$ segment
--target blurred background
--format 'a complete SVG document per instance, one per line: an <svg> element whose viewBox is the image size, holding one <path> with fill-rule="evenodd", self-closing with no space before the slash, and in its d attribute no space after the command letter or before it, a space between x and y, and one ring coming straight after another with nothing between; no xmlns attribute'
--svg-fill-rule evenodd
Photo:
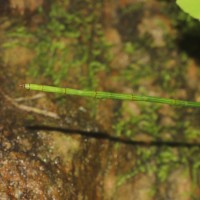
<svg viewBox="0 0 200 200"><path fill-rule="evenodd" d="M200 47L200 22L185 13L176 5L175 0L51 0L12 0L6 1L0 0L0 116L0 172L0 199L67 199L90 200L98 199L111 200L196 200L200 198L200 109L139 102L101 100L28 91L18 86L24 83L32 83L87 90L104 91L171 98L195 101L200 101L200 87L198 83L200 79L199 57Z"/></svg>

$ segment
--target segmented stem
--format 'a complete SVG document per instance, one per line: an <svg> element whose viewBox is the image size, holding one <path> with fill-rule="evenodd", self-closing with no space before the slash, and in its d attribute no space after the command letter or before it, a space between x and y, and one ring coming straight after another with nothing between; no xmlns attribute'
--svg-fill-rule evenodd
<svg viewBox="0 0 200 200"><path fill-rule="evenodd" d="M200 102L185 101L181 100L177 100L173 99L156 97L150 96L142 96L130 94L116 93L106 92L98 91L94 91L80 90L68 88L63 88L50 86L33 84L23 84L25 85L20 85L26 89L31 90L33 90L47 92L57 93L69 95L74 95L86 97L91 97L99 99L115 99L120 100L139 101L143 101L155 103L167 104L172 105L179 106L192 107L196 107L196 108L200 107Z"/></svg>

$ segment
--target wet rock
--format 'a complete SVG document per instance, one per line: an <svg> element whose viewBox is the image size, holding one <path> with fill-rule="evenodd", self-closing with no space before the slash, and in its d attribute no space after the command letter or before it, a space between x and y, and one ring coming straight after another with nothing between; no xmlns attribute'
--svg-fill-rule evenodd
<svg viewBox="0 0 200 200"><path fill-rule="evenodd" d="M67 197L67 188L64 189L64 184L62 179L58 176L51 172L46 165L37 159L26 155L27 154L12 151L10 152L0 151L0 169L1 173L0 180L0 197L5 199L9 199L11 198L23 200L24 199L58 199L62 199Z"/></svg>

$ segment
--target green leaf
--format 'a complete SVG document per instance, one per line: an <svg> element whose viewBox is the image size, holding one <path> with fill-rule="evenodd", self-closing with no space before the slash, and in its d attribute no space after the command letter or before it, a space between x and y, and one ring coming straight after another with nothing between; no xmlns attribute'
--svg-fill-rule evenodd
<svg viewBox="0 0 200 200"><path fill-rule="evenodd" d="M192 16L193 18L200 19L200 1L198 0L177 0L176 2L179 7L185 12Z"/></svg>

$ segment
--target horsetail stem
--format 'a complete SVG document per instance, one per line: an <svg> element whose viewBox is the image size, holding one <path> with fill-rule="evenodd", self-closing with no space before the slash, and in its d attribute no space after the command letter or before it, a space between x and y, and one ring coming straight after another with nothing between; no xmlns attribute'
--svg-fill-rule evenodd
<svg viewBox="0 0 200 200"><path fill-rule="evenodd" d="M78 89L65 88L50 86L43 85L31 84L27 83L29 84L24 84L20 86L26 88L24 89L33 90L47 92L64 94L69 95L74 95L86 97L92 97L98 99L112 99L121 100L138 101L142 101L156 103L166 104L178 106L191 107L200 107L200 102L196 102L180 100L165 98L156 97L150 96L143 96L131 94L116 93L97 91L77 90Z"/></svg>

